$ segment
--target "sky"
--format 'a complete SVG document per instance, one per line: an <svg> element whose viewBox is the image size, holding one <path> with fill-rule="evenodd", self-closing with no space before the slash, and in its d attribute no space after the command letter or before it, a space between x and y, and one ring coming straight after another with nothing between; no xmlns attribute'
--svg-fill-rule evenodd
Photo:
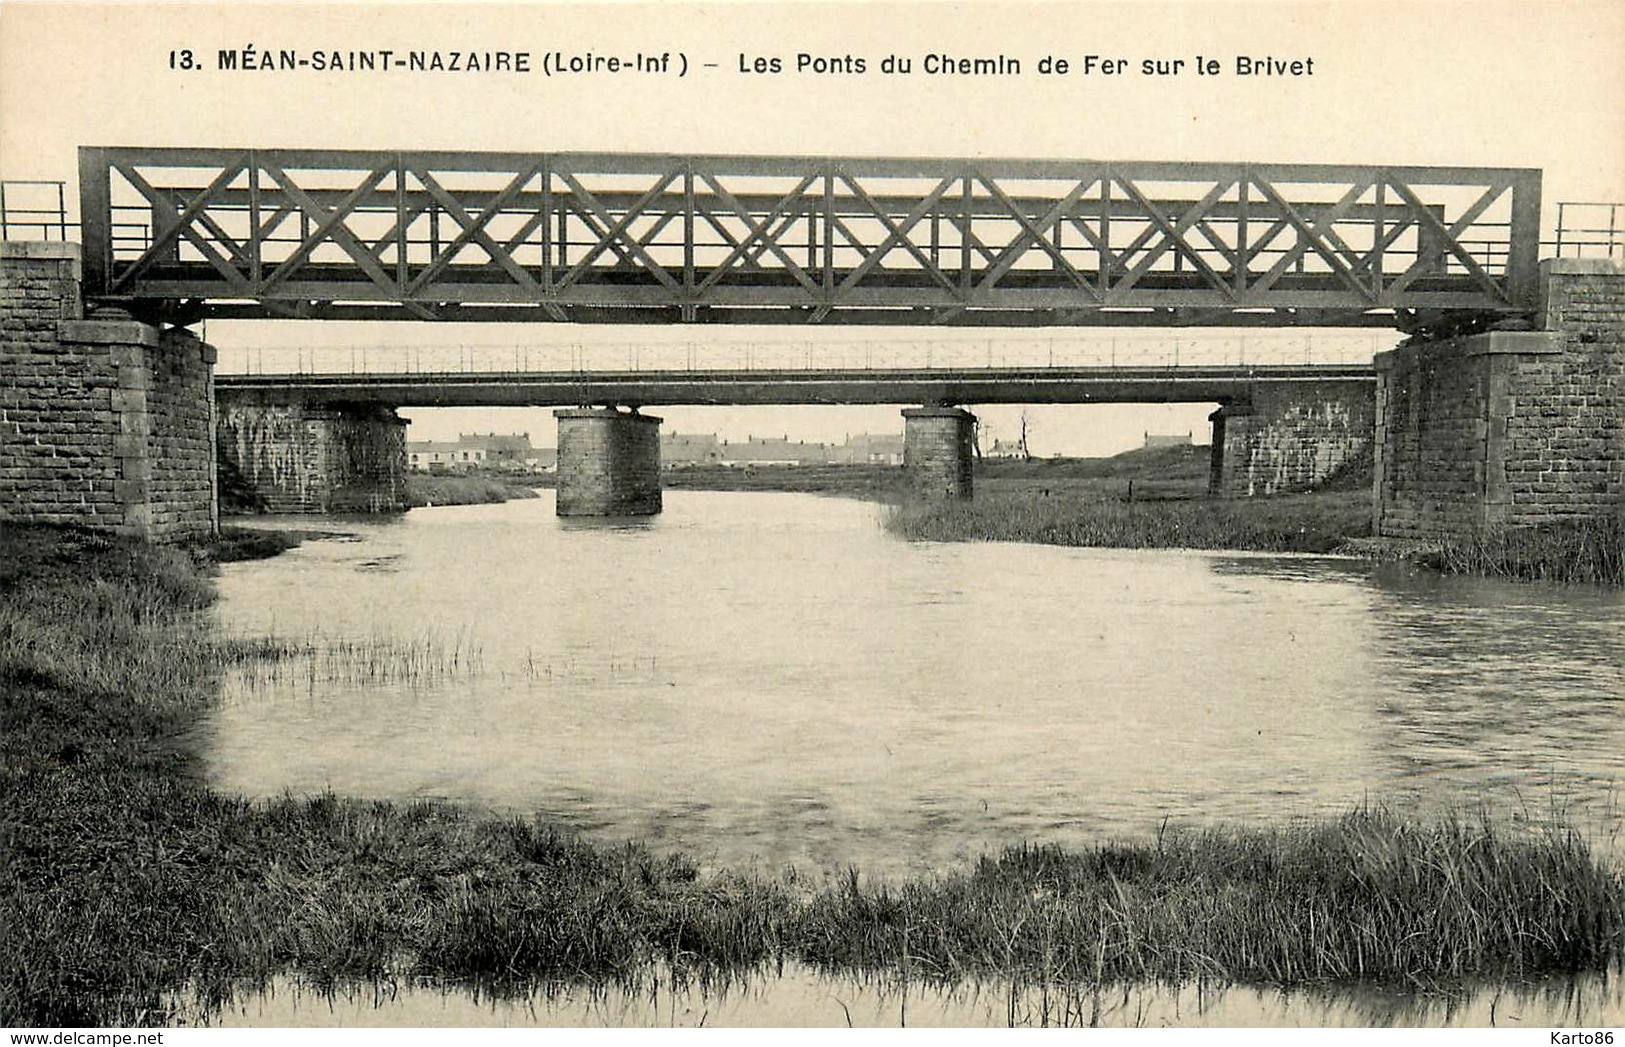
<svg viewBox="0 0 1625 1047"><path fill-rule="evenodd" d="M1079 158L1470 165L1544 168L1547 200L1625 200L1625 5L1613 0L1425 0L1309 0L1033 3L689 3L317 5L54 5L9 1L0 6L0 177L73 180L79 144ZM335 75L170 69L171 53L187 48L211 63L220 48L528 50L534 54L678 53L719 67L684 77ZM622 328L310 324L210 324L208 337L226 351L262 346L623 343L693 338L693 330ZM1152 58L1215 56L1314 60L1313 75L1294 77L1083 75L988 78L875 75L885 55L979 55L1016 54L1033 70L1040 56ZM1145 432L1205 434L1209 404L1168 407L1031 408L1028 423L1037 453L1109 453L1139 444ZM896 408L664 409L671 429L839 441L846 432L901 430ZM444 438L460 431L528 431L551 444L547 411L413 412L413 439ZM743 73L737 64L776 56L792 68L796 53L867 58L869 75ZM992 435L1009 437L1019 426L1019 408L980 409ZM784 331L708 330L706 338L784 338ZM840 332L884 343L897 332Z"/></svg>

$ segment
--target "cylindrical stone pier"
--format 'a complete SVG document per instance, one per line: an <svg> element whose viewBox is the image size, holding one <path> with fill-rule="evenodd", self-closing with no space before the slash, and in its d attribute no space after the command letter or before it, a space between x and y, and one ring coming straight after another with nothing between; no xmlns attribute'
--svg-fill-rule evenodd
<svg viewBox="0 0 1625 1047"><path fill-rule="evenodd" d="M905 421L904 462L914 493L924 497L970 498L972 494L973 438L976 416L963 409L946 405L904 409L902 413Z"/></svg>
<svg viewBox="0 0 1625 1047"><path fill-rule="evenodd" d="M662 510L659 432L661 418L607 408L583 408L556 411L558 434L557 497L556 511L559 516L645 516L657 514Z"/></svg>

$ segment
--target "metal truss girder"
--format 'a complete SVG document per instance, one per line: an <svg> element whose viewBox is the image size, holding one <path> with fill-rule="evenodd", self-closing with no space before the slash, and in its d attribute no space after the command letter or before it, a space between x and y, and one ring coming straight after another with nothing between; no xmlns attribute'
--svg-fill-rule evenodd
<svg viewBox="0 0 1625 1047"><path fill-rule="evenodd" d="M1505 295L1505 291L1463 250L1458 238L1460 233L1487 207L1512 187L1512 181L1508 179L1496 181L1447 229L1416 196L1411 188L1397 181L1391 183L1394 189L1415 209L1419 220L1443 239L1443 245L1462 262L1479 286L1492 294ZM1422 262L1420 258L1395 283L1392 288L1395 294L1410 284Z"/></svg>
<svg viewBox="0 0 1625 1047"><path fill-rule="evenodd" d="M710 173L701 176L717 195L748 227L745 238L734 243L733 251L694 290L702 292L722 278L735 262L747 257L751 244L760 240L763 249L772 251L794 278L816 297L821 292L817 282L790 257L774 236L767 235L768 228L783 217L792 203L800 200L818 178L817 172L805 175L792 190L771 207L760 221L753 221L753 214ZM703 213L708 220L716 223L719 232L728 237L710 209L706 208Z"/></svg>
<svg viewBox="0 0 1625 1047"><path fill-rule="evenodd" d="M1074 284L1097 303L1101 297L1099 291L1070 263L1048 234L1057 224L1064 213L1091 187L1101 180L1097 177L1079 182L1036 223L1027 216L1025 207L1010 199L994 181L978 173L977 178L1018 222L1022 228L1022 234L1007 247L1002 255L990 264L983 279L977 286L978 291L991 289L1031 247L1039 247L1047 253L1058 267L1065 271Z"/></svg>
<svg viewBox="0 0 1625 1047"><path fill-rule="evenodd" d="M293 199L302 213L318 221L317 227L301 241L290 257L284 260L259 288L258 292L263 295L277 284L286 280L326 241L330 240L346 252L366 274L380 286L397 294L401 291L370 249L345 227L345 220L353 211L353 199L344 200L330 210L311 200L283 169L269 161L258 160L256 164L280 184ZM393 165L382 165L371 169L350 196L357 197L377 184L393 170Z"/></svg>
<svg viewBox="0 0 1625 1047"><path fill-rule="evenodd" d="M85 149L80 162L86 288L89 298L132 303L190 299L266 316L323 314L358 306L424 318L525 312L555 323L633 310L671 322L973 323L1027 308L1034 323L1066 323L1119 308L1172 309L1187 319L1217 310L1472 309L1513 313L1532 307L1538 254L1539 172L1509 169L1192 163L291 150ZM134 209L154 223L145 240L131 240L114 218Z"/></svg>
<svg viewBox="0 0 1625 1047"><path fill-rule="evenodd" d="M209 184L194 196L183 212L175 208L171 199L125 165L119 165L118 170L135 187L154 209L165 208L174 218L173 223L154 236L132 269L136 271L154 261L165 251L184 237L192 240L201 252L229 283L236 285L240 283L229 267L224 267L216 255L191 226L191 222L207 207L213 195L234 179L244 166L239 161L222 165L222 169ZM125 279L114 282L112 290L119 291L128 280L128 273Z"/></svg>
<svg viewBox="0 0 1625 1047"><path fill-rule="evenodd" d="M651 188L618 218L613 217L606 206L569 171L559 170L555 172L566 184L573 195L605 228L602 240L560 281L560 286L567 286L579 279L593 260L612 243L618 240L644 269L670 290L681 293L680 283L651 256L641 240L628 235L628 230L633 221L645 215L648 203L674 181L683 176L684 170L680 167L662 173Z"/></svg>
<svg viewBox="0 0 1625 1047"><path fill-rule="evenodd" d="M1135 285L1151 268L1162 254L1170 250L1177 250L1198 267L1211 286L1224 292L1227 297L1233 297L1233 290L1200 256L1184 239L1185 232L1199 221L1203 212L1223 195L1235 182L1219 181L1195 204L1184 212L1177 223L1171 223L1151 201L1147 199L1131 179L1119 175L1115 180L1151 217L1152 222L1162 234L1163 238L1157 246L1146 254L1125 276L1124 281L1114 289L1122 290Z"/></svg>
<svg viewBox="0 0 1625 1047"><path fill-rule="evenodd" d="M506 246L498 246L484 230L487 224L522 187L537 175L540 163L523 168L495 198L474 217L424 169L403 165L401 171L415 176L461 227L461 231L405 289L408 297L430 283L469 244L475 244L514 278L516 283L535 294L541 294L541 285L515 262Z"/></svg>
<svg viewBox="0 0 1625 1047"><path fill-rule="evenodd" d="M1339 252L1353 257L1353 251L1333 232L1333 225L1359 197L1372 188L1376 182L1358 181L1348 189L1334 206L1312 225L1267 179L1255 176L1252 181L1279 210L1282 218L1300 233L1297 246L1279 260L1254 286L1255 291L1272 287L1290 265L1302 259L1312 247L1349 286L1367 297L1371 297L1371 289L1360 282Z"/></svg>
<svg viewBox="0 0 1625 1047"><path fill-rule="evenodd" d="M1097 309L1078 310L976 309L957 307L945 309L854 308L828 312L825 322L833 326L934 326L979 328L998 327L1163 328L1196 326L1238 328L1319 327L1393 328L1396 324L1390 312L1340 309L1216 310L1169 308L1127 310ZM554 303L509 305L464 303L444 306L437 310L438 319L450 322L621 324L667 324L680 322L683 307L560 306ZM806 326L813 322L817 309L754 309L703 305L682 323ZM395 303L309 302L296 311L301 318L361 321L400 321L414 318ZM267 312L261 303L214 301L201 306L199 317L212 319L264 319Z"/></svg>
<svg viewBox="0 0 1625 1047"><path fill-rule="evenodd" d="M849 173L841 169L836 175L855 195L871 208L873 215L887 230L886 238L873 250L867 253L863 260L839 285L837 292L845 292L863 280L895 245L902 245L932 278L943 285L949 292L957 294L957 288L941 269L919 250L907 235L943 197L954 182L966 178L964 174L944 176L927 196L913 206L900 222L894 222ZM840 223L848 236L852 235L844 223Z"/></svg>

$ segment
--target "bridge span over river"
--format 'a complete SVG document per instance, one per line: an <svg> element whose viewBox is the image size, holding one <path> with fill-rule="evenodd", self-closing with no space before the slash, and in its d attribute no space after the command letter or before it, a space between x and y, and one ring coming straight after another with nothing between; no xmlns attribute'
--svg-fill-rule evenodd
<svg viewBox="0 0 1625 1047"><path fill-rule="evenodd" d="M1173 337L1151 332L1117 338L1093 335L1052 338L955 338L910 332L902 337L851 339L592 343L568 345L389 345L266 347L221 350L214 382L220 394L386 404L396 407L576 406L586 404L635 406L684 405L933 404L1245 403L1258 385L1375 384L1372 357L1395 341L1372 332L1317 332L1313 334Z"/></svg>
<svg viewBox="0 0 1625 1047"><path fill-rule="evenodd" d="M731 366L693 366L716 353L632 349L622 359L625 369L609 367L620 354L611 346L549 354L553 369L530 368L529 351L514 352L514 367L492 367L504 354L459 357L457 369L389 369L389 363L418 362L408 351L361 350L365 370L344 370L345 350L310 351L297 359L327 363L329 370L218 373L215 380L220 432L230 465L249 480L267 504L282 509L374 507L381 491L374 479L361 473L348 482L307 483L295 461L331 460L341 456L300 447L302 441L320 441L314 419L333 417L333 438L350 448L377 444L362 460L394 458L398 407L603 406L598 411L559 411L561 499L596 459L640 482L597 482L605 502L588 499L564 510L610 508L617 514L653 511L658 507L658 441L642 408L675 405L920 404L904 413L905 449L911 450L915 485L923 494L970 494L975 419L964 404L1213 403L1213 490L1247 494L1312 486L1369 446L1376 373L1371 363L1021 363L997 358L990 342L985 355L978 345L940 345L921 354L861 352L864 359L847 362L837 346L809 347L790 367L786 352L735 350ZM1277 454L1268 469L1247 462L1253 428L1265 420L1278 434L1293 431L1290 453Z"/></svg>
<svg viewBox="0 0 1625 1047"><path fill-rule="evenodd" d="M9 373L0 397L0 518L82 522L169 539L214 527L217 459L288 508L387 510L401 506L404 405L524 403L560 405L560 512L641 513L659 510L657 419L641 409L667 403L905 402L906 466L922 494L970 496L972 405L990 402L1215 401L1216 494L1264 494L1313 484L1348 460L1371 454L1378 531L1423 537L1625 513L1625 248L1610 235L1601 257L1542 259L1541 173L1533 169L1248 163L84 147L78 164L79 242L0 244L0 321ZM921 331L1163 327L1385 328L1409 334L1407 345L1344 368L1316 362L1139 368L1129 364L856 366L822 354L795 368L609 367L597 355L571 366L451 375L374 372L287 375L214 373L215 351L185 329L209 319L461 321L679 326L696 333L736 325Z"/></svg>

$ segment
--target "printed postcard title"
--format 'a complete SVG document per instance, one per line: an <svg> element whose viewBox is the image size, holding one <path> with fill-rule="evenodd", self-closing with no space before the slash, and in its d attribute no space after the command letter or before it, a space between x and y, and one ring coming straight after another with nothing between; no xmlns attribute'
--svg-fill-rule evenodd
<svg viewBox="0 0 1625 1047"><path fill-rule="evenodd" d="M1315 55L1239 55L1137 56L1088 53L1023 55L1003 53L971 55L932 51L907 54L837 54L736 52L726 60L692 57L685 51L659 50L606 53L592 50L440 49L336 49L246 45L208 50L179 47L168 52L170 70L252 74L421 74L519 76L655 76L726 75L740 77L899 77L1004 78L1024 76L1118 78L1238 77L1245 78L1302 78L1316 75Z"/></svg>

